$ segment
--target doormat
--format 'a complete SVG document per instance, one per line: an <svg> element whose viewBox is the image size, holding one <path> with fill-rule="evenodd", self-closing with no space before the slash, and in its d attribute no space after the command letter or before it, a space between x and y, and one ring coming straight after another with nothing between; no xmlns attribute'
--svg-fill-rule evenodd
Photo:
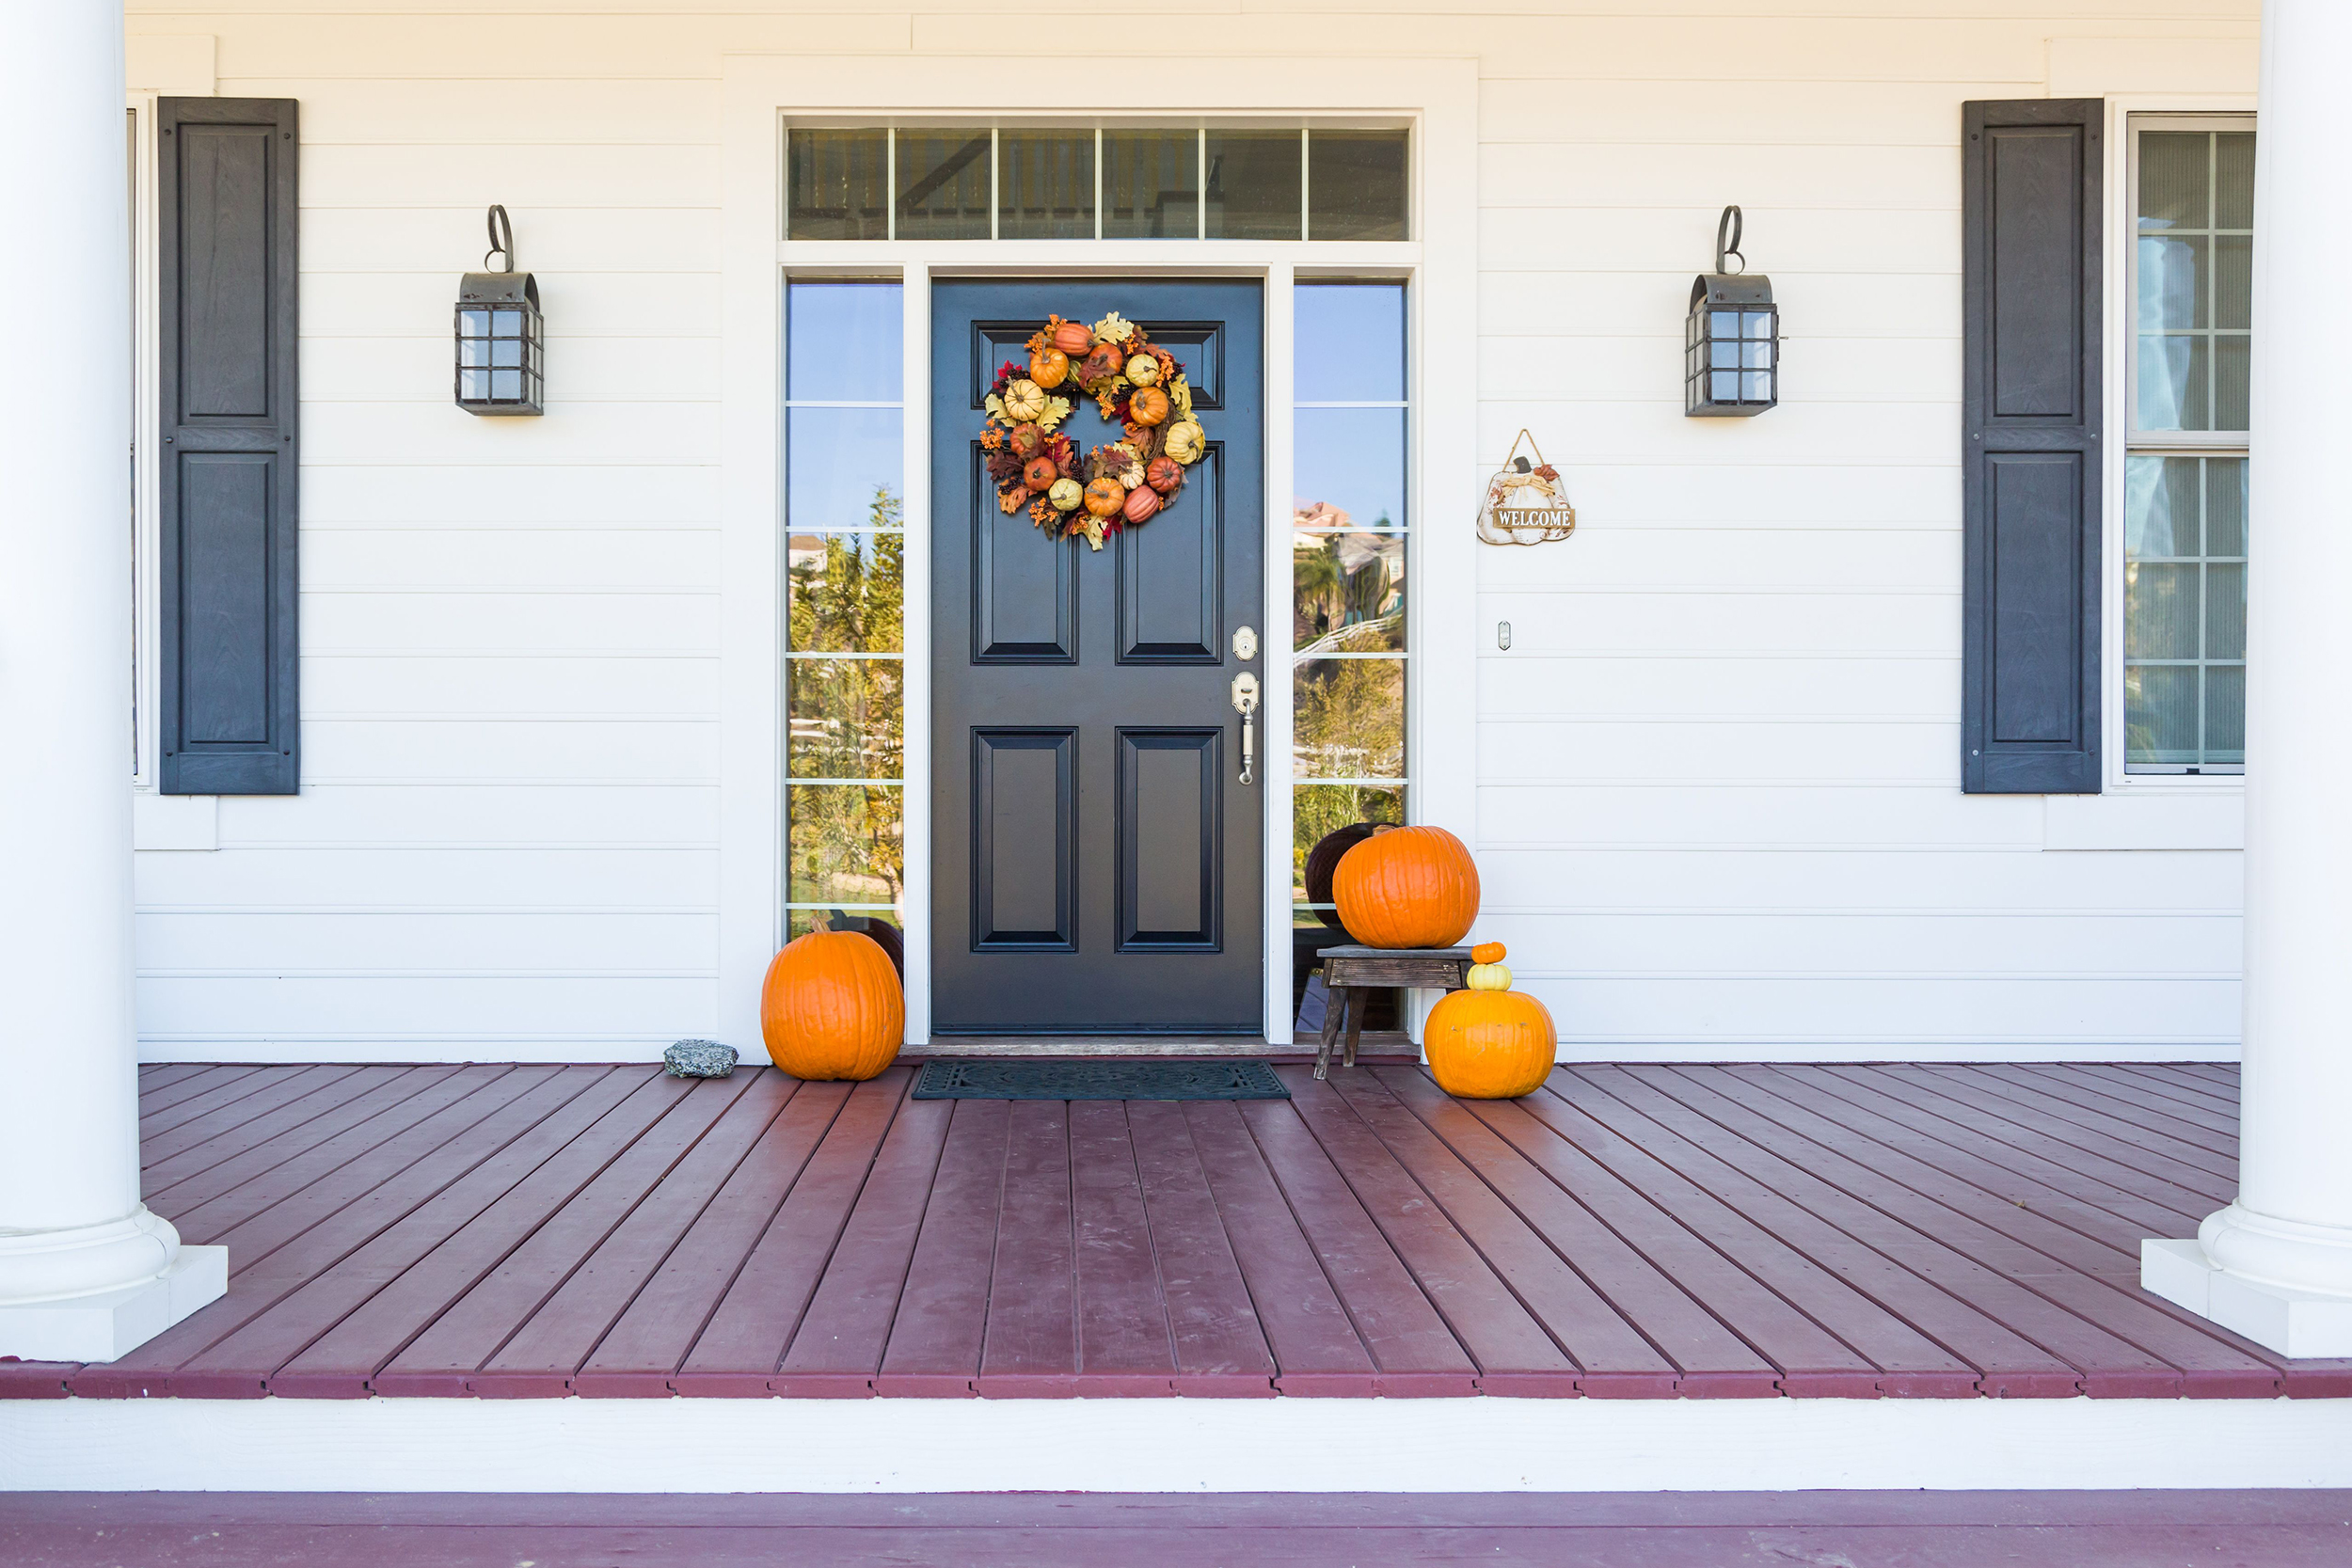
<svg viewBox="0 0 2352 1568"><path fill-rule="evenodd" d="M912 1097L921 1099L1221 1101L1290 1098L1289 1092L1265 1062L1249 1060L1126 1061L1000 1058L996 1059L938 1059L926 1062Z"/></svg>

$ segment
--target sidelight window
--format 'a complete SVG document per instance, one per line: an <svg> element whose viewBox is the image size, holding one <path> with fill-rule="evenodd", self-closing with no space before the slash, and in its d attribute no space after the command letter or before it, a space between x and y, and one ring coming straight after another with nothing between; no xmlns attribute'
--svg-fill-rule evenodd
<svg viewBox="0 0 2352 1568"><path fill-rule="evenodd" d="M1345 942L1329 895L1330 867L1375 825L1406 820L1407 552L1406 302L1404 285L1386 282L1311 282L1295 290L1295 492L1292 547L1294 993L1301 1026L1315 1027L1320 992L1309 990L1315 947Z"/></svg>
<svg viewBox="0 0 2352 1568"><path fill-rule="evenodd" d="M834 929L865 929L894 950L903 915L903 736L902 290L895 281L810 281L787 284L785 635L787 904L788 933L797 936L822 921Z"/></svg>
<svg viewBox="0 0 2352 1568"><path fill-rule="evenodd" d="M787 238L796 241L1174 238L1292 241L1400 241L1408 238L1408 132L1400 128L1089 126L930 125L789 128L787 135Z"/></svg>
<svg viewBox="0 0 2352 1568"><path fill-rule="evenodd" d="M2132 124L2131 429L2123 488L2125 768L2136 772L2239 772L2243 769L2248 509L2247 497L2254 135L2250 119L2135 118Z"/></svg>

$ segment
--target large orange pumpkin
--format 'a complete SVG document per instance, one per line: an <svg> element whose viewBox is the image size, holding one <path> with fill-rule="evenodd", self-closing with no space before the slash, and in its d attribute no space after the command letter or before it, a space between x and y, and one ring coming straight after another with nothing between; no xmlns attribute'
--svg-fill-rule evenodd
<svg viewBox="0 0 2352 1568"><path fill-rule="evenodd" d="M1476 866L1468 849L1457 837L1440 828L1382 826L1342 856L1332 878L1333 897L1344 928L1361 943L1379 948L1436 948L1452 946L1467 934L1479 911L1480 886Z"/></svg>
<svg viewBox="0 0 2352 1568"><path fill-rule="evenodd" d="M1530 1093L1545 1082L1556 1059L1556 1031L1547 1008L1535 998L1508 990L1471 989L1448 993L1432 1009L1423 1027L1423 1045L1433 1077L1447 1093L1460 1098L1512 1099Z"/></svg>
<svg viewBox="0 0 2352 1568"><path fill-rule="evenodd" d="M777 1068L806 1080L866 1080L878 1075L894 1061L904 1037L904 1001L898 979L886 953L875 941L860 932L817 930L789 942L773 959L763 985L761 1020L764 1041Z"/></svg>

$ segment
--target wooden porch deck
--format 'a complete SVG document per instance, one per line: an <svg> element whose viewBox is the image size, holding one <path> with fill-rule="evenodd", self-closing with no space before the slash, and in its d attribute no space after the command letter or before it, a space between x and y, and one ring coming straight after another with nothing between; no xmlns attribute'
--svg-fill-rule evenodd
<svg viewBox="0 0 2352 1568"><path fill-rule="evenodd" d="M906 1066L868 1085L803 1084L768 1069L698 1084L644 1066L150 1067L142 1074L148 1202L193 1241L230 1247L230 1294L116 1364L0 1363L0 1396L47 1398L1316 1396L2244 1398L2352 1395L2352 1361L2290 1363L2137 1290L2139 1238L2186 1235L2235 1188L2235 1070L2219 1066L1570 1066L1523 1102L1455 1102L1415 1068L1279 1069L1295 1100L1241 1103L914 1101Z"/></svg>

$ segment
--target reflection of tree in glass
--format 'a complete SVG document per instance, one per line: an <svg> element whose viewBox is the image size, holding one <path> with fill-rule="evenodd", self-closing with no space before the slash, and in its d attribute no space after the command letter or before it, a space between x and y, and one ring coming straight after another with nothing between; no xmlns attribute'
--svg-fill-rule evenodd
<svg viewBox="0 0 2352 1568"><path fill-rule="evenodd" d="M880 532L798 537L790 542L787 569L787 648L851 656L787 660L788 771L793 777L896 781L902 771L901 659L854 656L898 653L902 649L903 546L900 501L884 486L875 492L867 521ZM897 903L902 887L901 786L894 783L794 787L789 793L790 902Z"/></svg>
<svg viewBox="0 0 2352 1568"><path fill-rule="evenodd" d="M1402 789L1395 786L1302 784L1294 788L1293 901L1306 902L1305 865L1310 851L1328 833L1353 823L1403 822Z"/></svg>
<svg viewBox="0 0 2352 1568"><path fill-rule="evenodd" d="M1384 658L1303 659L1295 664L1293 736L1297 772L1306 777L1391 778L1402 773L1404 732L1402 661Z"/></svg>
<svg viewBox="0 0 2352 1568"><path fill-rule="evenodd" d="M1402 648L1403 587L1402 573L1403 539L1391 534L1304 531L1294 534L1294 648L1322 651L1386 651Z"/></svg>

